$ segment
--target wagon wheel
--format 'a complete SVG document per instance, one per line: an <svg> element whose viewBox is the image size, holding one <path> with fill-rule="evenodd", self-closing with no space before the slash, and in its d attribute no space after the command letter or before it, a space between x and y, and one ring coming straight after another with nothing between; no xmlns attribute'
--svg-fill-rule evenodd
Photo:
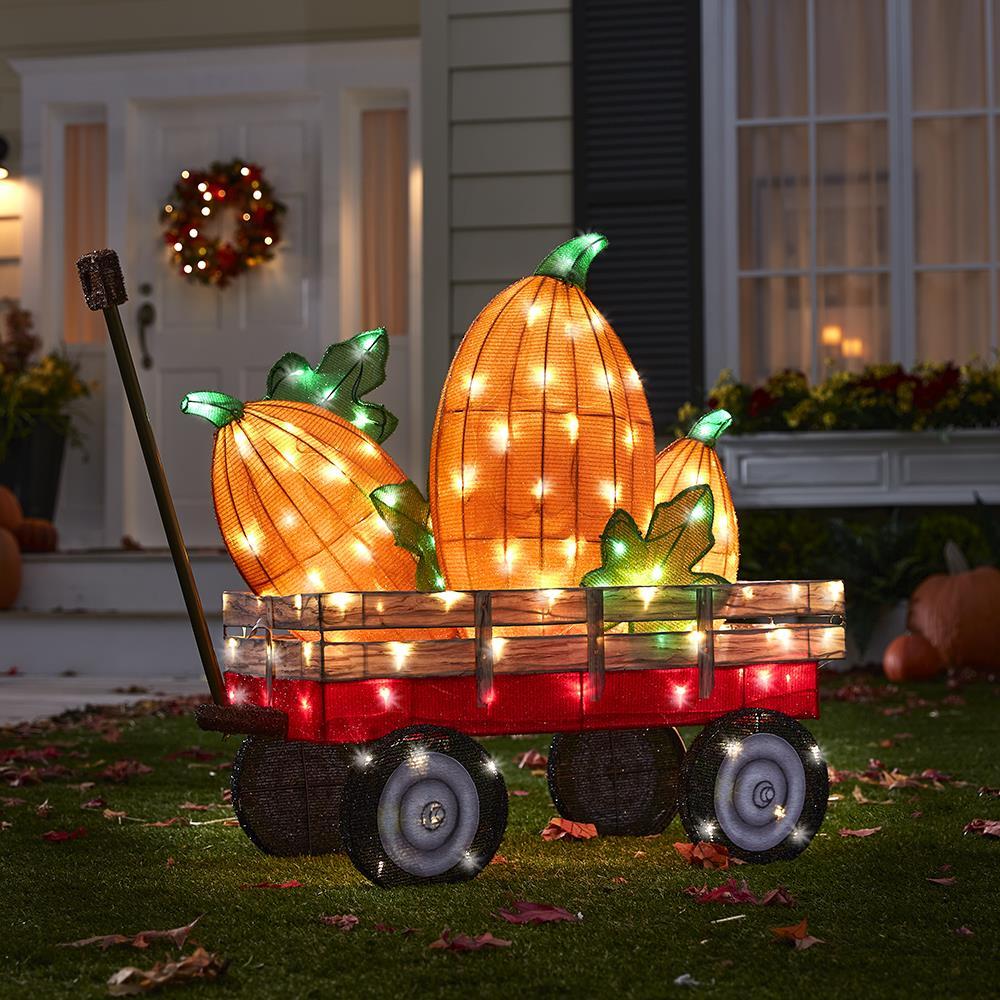
<svg viewBox="0 0 1000 1000"><path fill-rule="evenodd" d="M676 729L668 727L624 730L603 730L555 735L551 744L548 766L548 785L553 802L562 816L580 822L594 823L601 835L644 835L662 832L670 822L676 810L679 773L685 745Z"/></svg>
<svg viewBox="0 0 1000 1000"><path fill-rule="evenodd" d="M746 861L760 863L794 858L806 848L822 823L827 806L828 778L826 761L812 734L794 719L776 711L749 708L731 712L708 725L692 743L681 769L679 808L684 827L691 841L709 840L726 845L731 854Z"/></svg>
<svg viewBox="0 0 1000 1000"><path fill-rule="evenodd" d="M306 743L251 735L244 739L234 760L231 779L233 808L243 830L264 853L282 856L326 854L340 850L340 809L343 786L356 749L347 745Z"/></svg>
<svg viewBox="0 0 1000 1000"><path fill-rule="evenodd" d="M435 726L417 726L396 731L378 742L351 768L345 788L341 824L343 846L356 868L372 882L387 887L434 882L454 882L472 879L491 860L505 832L508 801L504 779L482 746L462 733Z"/></svg>

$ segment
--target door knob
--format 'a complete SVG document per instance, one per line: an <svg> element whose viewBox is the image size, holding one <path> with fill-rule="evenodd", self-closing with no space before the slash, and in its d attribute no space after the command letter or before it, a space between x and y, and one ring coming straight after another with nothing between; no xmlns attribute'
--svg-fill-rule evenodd
<svg viewBox="0 0 1000 1000"><path fill-rule="evenodd" d="M154 324L156 316L156 312L152 301L146 300L140 304L137 315L141 364L144 369L150 369L154 363L147 346L146 332L148 328ZM147 283L143 283L139 287L140 294L146 296L150 295L153 287Z"/></svg>

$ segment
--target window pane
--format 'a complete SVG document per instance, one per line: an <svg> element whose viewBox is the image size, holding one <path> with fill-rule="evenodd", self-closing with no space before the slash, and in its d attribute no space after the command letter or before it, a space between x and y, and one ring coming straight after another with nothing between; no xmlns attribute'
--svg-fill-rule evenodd
<svg viewBox="0 0 1000 1000"><path fill-rule="evenodd" d="M914 191L916 260L920 264L982 262L988 259L988 241L986 123L982 118L962 118L918 120L913 127Z"/></svg>
<svg viewBox="0 0 1000 1000"><path fill-rule="evenodd" d="M888 262L888 218L889 208L887 130L883 122L817 125L817 254L819 266L879 266Z"/></svg>
<svg viewBox="0 0 1000 1000"><path fill-rule="evenodd" d="M808 371L812 359L808 279L804 277L778 277L740 280L741 378L756 382L785 367Z"/></svg>
<svg viewBox="0 0 1000 1000"><path fill-rule="evenodd" d="M913 101L915 110L980 107L985 103L983 0L911 0Z"/></svg>
<svg viewBox="0 0 1000 1000"><path fill-rule="evenodd" d="M738 41L738 113L741 118L779 117L807 114L807 44L806 39L807 9L806 0L739 0L737 33Z"/></svg>
<svg viewBox="0 0 1000 1000"><path fill-rule="evenodd" d="M916 274L917 322L917 358L922 361L941 361L952 360L962 364L975 356L986 357L989 345L989 272L925 272Z"/></svg>
<svg viewBox="0 0 1000 1000"><path fill-rule="evenodd" d="M406 334L409 326L408 303L409 272L408 129L406 109L363 110L361 118L362 156L362 208L361 212L362 276L362 325L365 330L384 325L391 335Z"/></svg>
<svg viewBox="0 0 1000 1000"><path fill-rule="evenodd" d="M809 249L808 132L805 126L743 128L739 133L740 235L740 265L742 269L776 269L803 268L807 266Z"/></svg>
<svg viewBox="0 0 1000 1000"><path fill-rule="evenodd" d="M880 112L886 109L886 30L884 0L815 0L816 75L816 109L819 114L850 114Z"/></svg>
<svg viewBox="0 0 1000 1000"><path fill-rule="evenodd" d="M821 276L818 280L818 321L820 358L824 369L859 371L867 364L890 360L889 278L888 274L847 274Z"/></svg>

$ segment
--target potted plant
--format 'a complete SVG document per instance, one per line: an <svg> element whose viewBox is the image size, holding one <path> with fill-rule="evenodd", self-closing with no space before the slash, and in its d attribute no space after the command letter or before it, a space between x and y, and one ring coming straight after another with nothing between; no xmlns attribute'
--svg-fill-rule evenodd
<svg viewBox="0 0 1000 1000"><path fill-rule="evenodd" d="M0 338L0 483L9 486L20 501L26 516L51 520L54 514L66 442L79 445L81 439L70 412L71 402L89 394L89 387L79 377L78 366L61 353L53 352L39 357L40 339L32 332L33 320L30 312L9 301L4 330Z"/></svg>

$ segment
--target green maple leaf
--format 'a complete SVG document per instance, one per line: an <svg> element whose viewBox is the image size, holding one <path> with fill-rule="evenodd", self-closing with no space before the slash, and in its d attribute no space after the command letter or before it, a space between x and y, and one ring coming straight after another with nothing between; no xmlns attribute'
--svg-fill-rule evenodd
<svg viewBox="0 0 1000 1000"><path fill-rule="evenodd" d="M608 521L601 540L602 565L586 574L581 582L585 586L603 587L612 586L695 585L725 583L721 577L696 572L691 568L710 551L714 543L711 527L714 513L714 503L710 486L703 484L686 488L670 500L656 505L645 536L641 533L633 518L625 510L616 510Z"/></svg>
<svg viewBox="0 0 1000 1000"><path fill-rule="evenodd" d="M339 415L361 429L378 443L385 441L396 427L399 419L384 406L362 398L384 382L389 348L389 339L384 328L363 332L349 339L330 346L317 366L311 367L307 359L297 353L286 353L272 366L267 379L267 398L313 403Z"/></svg>
<svg viewBox="0 0 1000 1000"><path fill-rule="evenodd" d="M417 558L416 583L418 589L424 591L440 591L445 589L445 581L437 560L435 541L430 523L430 505L412 481L408 480L402 483L380 486L369 495L377 512L392 532L397 546L404 548Z"/></svg>

